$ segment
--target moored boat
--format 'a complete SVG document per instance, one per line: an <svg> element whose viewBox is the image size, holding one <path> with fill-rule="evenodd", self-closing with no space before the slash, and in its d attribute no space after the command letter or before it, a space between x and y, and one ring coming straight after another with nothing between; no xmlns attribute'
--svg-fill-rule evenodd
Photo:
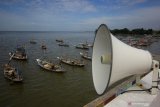
<svg viewBox="0 0 160 107"><path fill-rule="evenodd" d="M23 80L23 79L19 71L14 67L13 67L9 64L5 64L4 67L4 76L5 78L10 80L14 82L22 82Z"/></svg>
<svg viewBox="0 0 160 107"><path fill-rule="evenodd" d="M77 66L81 67L85 66L84 62L81 60L73 59L61 57L57 57L60 61L66 64L73 66Z"/></svg>
<svg viewBox="0 0 160 107"><path fill-rule="evenodd" d="M87 40L85 43L81 43L79 44L83 45L90 47L93 47L93 43L88 43Z"/></svg>
<svg viewBox="0 0 160 107"><path fill-rule="evenodd" d="M79 44L75 46L77 49L83 49L88 50L89 48L87 45L83 44Z"/></svg>
<svg viewBox="0 0 160 107"><path fill-rule="evenodd" d="M69 47L69 44L62 42L61 41L58 45L60 46Z"/></svg>
<svg viewBox="0 0 160 107"><path fill-rule="evenodd" d="M60 64L54 64L40 59L36 59L37 62L39 66L46 70L54 72L62 73L60 72L65 72L67 71L63 68L62 67Z"/></svg>
<svg viewBox="0 0 160 107"><path fill-rule="evenodd" d="M65 42L61 39L56 39L56 42Z"/></svg>
<svg viewBox="0 0 160 107"><path fill-rule="evenodd" d="M26 60L27 58L27 57L24 47L18 47L15 52L10 52L9 55L12 56L13 54L13 59Z"/></svg>
<svg viewBox="0 0 160 107"><path fill-rule="evenodd" d="M92 60L91 56L88 55L88 52L82 53L81 51L80 53L81 57L85 59Z"/></svg>
<svg viewBox="0 0 160 107"><path fill-rule="evenodd" d="M43 49L47 49L47 46L44 44L42 44L41 47Z"/></svg>
<svg viewBox="0 0 160 107"><path fill-rule="evenodd" d="M37 42L34 40L30 40L31 45L32 44L36 44Z"/></svg>

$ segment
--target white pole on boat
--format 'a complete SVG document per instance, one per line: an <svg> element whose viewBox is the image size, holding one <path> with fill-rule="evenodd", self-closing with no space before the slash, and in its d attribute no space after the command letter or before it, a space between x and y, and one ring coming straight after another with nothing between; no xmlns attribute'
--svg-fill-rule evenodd
<svg viewBox="0 0 160 107"><path fill-rule="evenodd" d="M14 53L13 53L10 58L8 64L8 66L11 61L14 55Z"/></svg>

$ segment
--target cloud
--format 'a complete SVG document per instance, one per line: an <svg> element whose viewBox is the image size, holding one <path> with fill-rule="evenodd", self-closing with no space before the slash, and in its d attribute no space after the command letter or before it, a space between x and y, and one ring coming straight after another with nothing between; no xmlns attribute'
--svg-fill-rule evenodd
<svg viewBox="0 0 160 107"><path fill-rule="evenodd" d="M97 26L103 23L109 23L109 17L107 17L103 16L105 17L100 17L92 18L85 20L82 21L81 24L93 26Z"/></svg>
<svg viewBox="0 0 160 107"><path fill-rule="evenodd" d="M32 11L37 10L35 11L40 10L48 10L53 12L56 11L74 12L92 12L96 11L96 8L93 3L88 0L44 0L46 1L42 0L1 0L0 4L2 4L6 6L11 6L19 4L21 4L17 6L25 6L23 7L27 9L25 10L31 10L32 8Z"/></svg>
<svg viewBox="0 0 160 107"><path fill-rule="evenodd" d="M96 9L94 5L90 2L87 0L59 0L57 3L61 6L61 10L63 7L64 10L69 11L79 11L88 12L92 12L96 11Z"/></svg>
<svg viewBox="0 0 160 107"><path fill-rule="evenodd" d="M128 5L129 6L138 4L146 2L148 0L118 0L117 2L121 4L119 5Z"/></svg>
<svg viewBox="0 0 160 107"><path fill-rule="evenodd" d="M0 3L0 4L7 5L12 5L17 3L21 3L25 1L23 0L1 0Z"/></svg>
<svg viewBox="0 0 160 107"><path fill-rule="evenodd" d="M108 25L111 29L120 28L126 28L124 27L132 29L135 28L151 28L159 30L160 28L160 23L159 25L160 21L160 7L152 7L148 8L138 9L127 14L115 16L106 16L91 18L87 19L82 21L81 24L85 26L88 26L88 28L94 29L99 26L99 25L103 23Z"/></svg>
<svg viewBox="0 0 160 107"><path fill-rule="evenodd" d="M118 11L116 10L108 10L106 6L110 5L108 4L106 5L107 1L105 0L104 1L100 0L103 4L97 4L92 2L88 0L46 0L48 1L40 0L27 0L29 1L23 0L1 0L4 2L0 2L0 5L4 5L9 7L11 8L4 8L0 8L0 30L10 29L13 30L42 30L60 30L58 29L65 30L95 30L99 25L103 23L107 24L110 28L125 28L123 27L131 28L144 27L149 28L160 29L160 25L158 25L160 22L160 7L143 7L132 10L133 9L125 8L121 9L121 6L126 5L133 5L131 6L141 3L146 2L146 0L126 0L122 1L118 0L111 2L110 8L113 9L119 9ZM97 8L98 6L102 6L102 8ZM127 10L124 12L121 11L125 9ZM8 10L8 9L12 9L13 10ZM13 2L8 2L11 1ZM117 2L117 7L116 5ZM22 7L17 7L20 6ZM18 10L21 9L23 10Z"/></svg>
<svg viewBox="0 0 160 107"><path fill-rule="evenodd" d="M108 15L101 16L91 17L80 19L76 19L68 16L60 17L60 15L57 16L53 14L39 15L35 15L31 16L31 18L23 16L19 16L17 15L4 12L0 12L0 21L1 25L0 26L0 30L4 30L8 29L17 30L15 29L22 30L52 30L60 30L58 29L65 30L71 30L69 31L75 30L79 31L80 30L84 31L85 30L90 30L94 31L101 23L107 24L108 27L112 29L119 28L128 28L132 29L137 28L151 28L159 30L160 28L160 7L152 7L148 8L138 9L129 13L123 14L125 15L107 16Z"/></svg>
<svg viewBox="0 0 160 107"><path fill-rule="evenodd" d="M122 10L125 11L137 5L142 4L148 1L149 0L111 0L113 1L109 0L100 0L101 4L102 5L98 5L97 8L101 10L104 10L108 12L115 10L113 11L118 11Z"/></svg>
<svg viewBox="0 0 160 107"><path fill-rule="evenodd" d="M0 8L0 24L1 22L0 28L3 29L12 29L16 29L16 27L16 26L20 26L17 29L19 28L21 29L25 29L28 25L28 29L32 28L30 27L32 26L39 27L39 26L43 27L43 26L47 28L47 27L52 30L54 28L52 27L58 26L71 25L72 21L77 19L73 19L74 15L72 14L80 14L97 11L94 5L88 0L45 0L47 1L41 0L1 0L0 5L3 5L3 7L8 7L7 9L5 8Z"/></svg>

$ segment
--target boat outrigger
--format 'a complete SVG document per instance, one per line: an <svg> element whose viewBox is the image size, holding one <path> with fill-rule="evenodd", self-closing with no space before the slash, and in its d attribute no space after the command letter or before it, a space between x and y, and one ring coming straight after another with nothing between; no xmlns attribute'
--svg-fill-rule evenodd
<svg viewBox="0 0 160 107"><path fill-rule="evenodd" d="M81 57L85 59L92 60L91 56L88 55L88 52L82 53L81 51L80 53Z"/></svg>
<svg viewBox="0 0 160 107"><path fill-rule="evenodd" d="M59 73L66 72L66 70L62 68L63 67L59 64L55 64L45 61L44 61L40 59L36 59L37 62L39 66L43 68L44 69L49 70L47 71L58 72Z"/></svg>
<svg viewBox="0 0 160 107"><path fill-rule="evenodd" d="M84 62L82 60L72 59L61 57L57 57L60 61L66 64L73 66L77 66L81 67L85 66Z"/></svg>
<svg viewBox="0 0 160 107"><path fill-rule="evenodd" d="M18 47L15 52L10 52L9 55L12 56L13 54L13 59L26 60L27 60L27 57L24 47Z"/></svg>

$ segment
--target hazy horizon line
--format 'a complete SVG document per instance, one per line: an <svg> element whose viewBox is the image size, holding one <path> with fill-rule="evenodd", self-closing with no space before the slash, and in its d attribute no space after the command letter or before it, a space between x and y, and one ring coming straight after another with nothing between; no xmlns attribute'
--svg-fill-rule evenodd
<svg viewBox="0 0 160 107"><path fill-rule="evenodd" d="M95 32L93 31L20 31L16 30L18 31L0 31L1 32Z"/></svg>

